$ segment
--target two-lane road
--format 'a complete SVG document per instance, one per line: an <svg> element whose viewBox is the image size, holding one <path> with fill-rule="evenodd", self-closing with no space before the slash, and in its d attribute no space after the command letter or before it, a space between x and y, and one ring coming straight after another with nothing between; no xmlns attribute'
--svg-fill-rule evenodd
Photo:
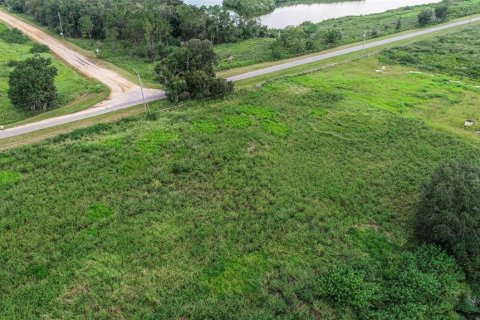
<svg viewBox="0 0 480 320"><path fill-rule="evenodd" d="M139 87L115 72L97 64L79 53L67 47L60 41L33 26L22 21L15 17L0 11L0 20L11 26L19 29L36 41L48 45L53 52L80 72L104 83L111 89L111 96L105 101L88 109L67 115L48 119L7 129L0 131L0 140L5 138L12 137L88 118L137 105L142 103L141 91ZM377 47L447 29L465 25L474 22L480 21L480 17L476 17L423 29L418 31L391 37L387 39L370 42L364 45L359 45L344 49L337 50L304 58L230 77L228 80L238 81L283 70L356 52L366 49ZM148 102L165 98L165 93L159 90L151 89L145 89L145 97Z"/></svg>

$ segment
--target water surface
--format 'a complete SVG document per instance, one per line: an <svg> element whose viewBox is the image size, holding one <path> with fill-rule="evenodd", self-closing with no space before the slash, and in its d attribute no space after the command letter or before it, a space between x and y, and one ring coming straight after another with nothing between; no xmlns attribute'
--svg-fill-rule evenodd
<svg viewBox="0 0 480 320"><path fill-rule="evenodd" d="M403 7L431 3L437 3L442 0L364 0L362 1L345 1L329 3L307 4L292 5L276 8L273 12L259 17L262 23L270 28L283 28L290 25L296 26L306 21L310 21L316 23L329 19L347 16L355 16L364 15L382 12ZM222 0L185 0L185 3L196 5L221 5Z"/></svg>

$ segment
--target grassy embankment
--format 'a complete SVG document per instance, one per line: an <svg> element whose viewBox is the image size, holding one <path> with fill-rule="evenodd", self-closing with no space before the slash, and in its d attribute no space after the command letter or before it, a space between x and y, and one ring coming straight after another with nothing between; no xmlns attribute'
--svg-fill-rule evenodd
<svg viewBox="0 0 480 320"><path fill-rule="evenodd" d="M362 41L365 31L367 31L367 40L386 36L400 32L414 29L419 27L417 17L421 10L428 8L433 8L438 4L430 4L391 10L383 13L360 16L355 16L332 19L315 24L316 28L320 30L334 29L335 28L340 30L342 34L342 38L336 46L340 46L356 42ZM276 60L270 47L274 40L271 38L259 38L231 44L224 44L216 46L216 51L221 61L218 69L223 70L251 65ZM480 2L473 0L455 0L450 3L449 8L449 19L453 19L480 13ZM397 28L397 20L401 18L401 26Z"/></svg>
<svg viewBox="0 0 480 320"><path fill-rule="evenodd" d="M8 43L0 37L0 92L0 125L17 124L65 114L84 109L102 100L108 96L108 89L94 80L88 79L74 71L48 53L41 54L42 56L52 58L53 64L58 70L58 75L55 80L58 91L58 102L59 106L55 109L44 113L32 113L28 110L19 110L11 104L7 94L8 88L8 77L9 73L12 69L7 66L8 62L14 60L23 60L32 56L30 50L34 44L31 40L24 43ZM6 26L0 24L0 34L8 31Z"/></svg>
<svg viewBox="0 0 480 320"><path fill-rule="evenodd" d="M164 114L154 123L137 116L113 124L92 126L43 143L0 153L0 264L0 317L17 319L94 317L100 319L130 319L226 317L352 319L360 312L430 318L438 298L457 296L463 289L462 279L449 269L441 274L446 283L458 283L444 292L432 265L419 256L411 257L414 245L409 220L414 212L419 186L440 163L453 159L478 159L480 139L473 130L463 130L463 117L480 120L475 104L480 98L478 79L460 79L451 64L426 58L420 51L415 53L424 67L435 67L435 77L409 66L387 65L374 58L343 64L321 72L267 82L261 89L245 89L222 100L200 103L194 102ZM323 273L340 264L352 267L355 272L341 296L317 282ZM421 46L437 45L450 49L451 39L462 38L464 50L452 52L449 59L469 62L480 27L442 40L434 39ZM417 45L394 52L414 52ZM384 300L398 293L402 300ZM448 310L443 318L456 318Z"/></svg>

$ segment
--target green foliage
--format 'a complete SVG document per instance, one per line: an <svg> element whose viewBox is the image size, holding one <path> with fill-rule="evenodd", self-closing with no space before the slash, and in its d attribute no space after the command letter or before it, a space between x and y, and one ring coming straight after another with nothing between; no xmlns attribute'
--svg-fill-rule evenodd
<svg viewBox="0 0 480 320"><path fill-rule="evenodd" d="M414 252L405 252L378 263L373 263L369 266L360 266L360 270L346 265L338 265L331 268L316 281L314 296L327 297L337 307L348 308L361 319L448 319L457 317L454 311L460 299L463 276L454 260L435 246L422 246Z"/></svg>
<svg viewBox="0 0 480 320"><path fill-rule="evenodd" d="M375 291L370 285L366 283L364 274L357 272L350 267L343 265L337 265L339 266L334 266L323 275L322 275L318 281L318 294L321 296L325 296L332 300L334 304L341 306L349 306L363 310L367 310L369 307L374 295Z"/></svg>
<svg viewBox="0 0 480 320"><path fill-rule="evenodd" d="M0 32L0 39L7 43L14 44L24 44L28 42L29 40L19 29L15 28L11 29L4 29L4 30Z"/></svg>
<svg viewBox="0 0 480 320"><path fill-rule="evenodd" d="M276 6L276 0L224 0L223 5L227 8L235 10L238 13L245 16L257 16L274 10Z"/></svg>
<svg viewBox="0 0 480 320"><path fill-rule="evenodd" d="M418 15L418 21L419 25L423 27L431 23L433 16L433 11L430 9L423 9Z"/></svg>
<svg viewBox="0 0 480 320"><path fill-rule="evenodd" d="M434 14L436 19L443 22L444 21L447 19L449 9L448 5L444 4L441 5L437 6L436 6L434 10Z"/></svg>
<svg viewBox="0 0 480 320"><path fill-rule="evenodd" d="M32 54L48 53L50 50L48 46L43 44L35 43L34 43L29 52Z"/></svg>
<svg viewBox="0 0 480 320"><path fill-rule="evenodd" d="M332 47L338 45L342 37L342 34L340 30L336 29L329 29L325 32L324 41L327 46L328 46Z"/></svg>
<svg viewBox="0 0 480 320"><path fill-rule="evenodd" d="M428 243L435 243L441 246L454 256L470 277L478 280L480 276L480 237L477 232L480 227L480 173L480 167L474 163L462 162L448 162L440 167L434 172L430 181L423 186L416 221L416 233L419 239Z"/></svg>
<svg viewBox="0 0 480 320"><path fill-rule="evenodd" d="M58 72L56 67L52 66L51 59L47 59L37 55L24 61L18 62L9 77L9 84L8 95L11 100L13 105L22 110L29 109L32 111L44 111L56 105L57 91L54 81Z"/></svg>
<svg viewBox="0 0 480 320"><path fill-rule="evenodd" d="M480 79L480 52L477 50L478 46L478 38L476 35L480 30L480 26L473 26L471 30L464 30L446 35L416 42L410 45L390 48L382 51L381 58L383 62L393 64L399 64L419 67L425 70L446 73L453 75L465 76L474 79Z"/></svg>
<svg viewBox="0 0 480 320"><path fill-rule="evenodd" d="M434 168L447 159L469 159L478 157L478 138L455 121L471 111L478 112L479 92L444 80L452 77L411 74L412 67L389 66L384 75L374 72L382 63L370 57L317 72L270 81L259 88L248 88L221 99L204 102L187 101L185 107L161 112L158 121L146 121L143 114L106 125L74 131L59 138L7 151L1 162L2 170L21 173L21 179L0 192L0 319L31 319L40 314L46 318L209 319L456 319L453 305L466 285L453 260L438 249L418 251L412 248L409 218L414 214L419 185ZM324 274L340 264L347 266L351 279L361 278L365 286L357 297L350 297L340 304L334 300L335 290L323 295L319 285ZM86 209L99 202L109 206L115 214L89 224ZM289 134L279 138L261 125L271 120L288 126ZM242 129L229 128L224 119L238 115L251 123ZM368 298L370 308L364 311L350 305L360 303ZM163 108L165 103L151 103L152 110Z"/></svg>
<svg viewBox="0 0 480 320"><path fill-rule="evenodd" d="M0 171L0 190L18 181L21 177L19 173L12 171Z"/></svg>
<svg viewBox="0 0 480 320"><path fill-rule="evenodd" d="M171 102L178 103L181 99L190 98L199 99L212 96L222 95L233 91L233 84L223 79L216 79L214 71L214 65L216 64L217 58L211 42L207 40L202 41L197 39L192 39L184 44L181 48L176 49L162 62L156 65L155 70L159 82L165 86L167 96Z"/></svg>
<svg viewBox="0 0 480 320"><path fill-rule="evenodd" d="M87 213L88 220L91 222L96 222L108 217L110 217L113 213L111 209L106 206L102 204L94 204L88 208Z"/></svg>

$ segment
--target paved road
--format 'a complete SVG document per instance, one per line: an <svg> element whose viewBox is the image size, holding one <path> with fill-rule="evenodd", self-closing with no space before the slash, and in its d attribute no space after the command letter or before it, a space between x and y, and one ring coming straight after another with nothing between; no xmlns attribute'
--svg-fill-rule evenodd
<svg viewBox="0 0 480 320"><path fill-rule="evenodd" d="M91 108L82 111L67 115L44 120L0 131L0 139L16 136L35 131L56 126L126 108L142 103L141 94L138 87L114 72L96 64L80 54L68 48L56 39L28 24L18 19L0 11L0 20L10 25L18 28L37 41L48 45L54 52L81 72L106 84L111 88L112 93L109 99ZM461 21L445 24L398 36L383 40L373 41L364 45L359 45L312 56L230 77L228 80L237 81L271 73L278 71L347 54L392 43L451 28L469 24L470 18ZM145 89L146 101L152 101L165 98L165 93L159 90ZM480 21L480 17L471 19L471 22Z"/></svg>

